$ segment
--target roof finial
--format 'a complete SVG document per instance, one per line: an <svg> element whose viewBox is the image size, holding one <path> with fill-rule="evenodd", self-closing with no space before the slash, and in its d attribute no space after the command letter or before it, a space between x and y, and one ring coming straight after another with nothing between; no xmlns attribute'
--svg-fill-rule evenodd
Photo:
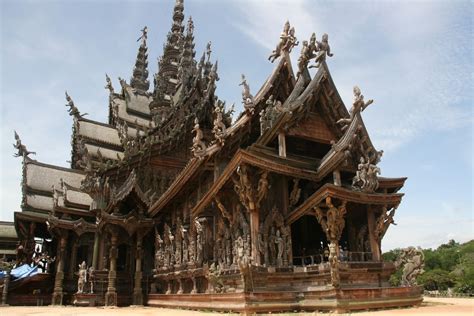
<svg viewBox="0 0 474 316"><path fill-rule="evenodd" d="M212 42L210 40L207 44L206 49L207 61L209 64L210 60L210 57L212 52L211 47Z"/></svg>
<svg viewBox="0 0 474 316"><path fill-rule="evenodd" d="M68 94L66 90L65 92L66 100L68 103L64 106L68 106L69 107L68 112L70 116L74 116L76 118L81 118L89 114L87 113L81 114L77 107L75 106L73 101L71 97Z"/></svg>
<svg viewBox="0 0 474 316"><path fill-rule="evenodd" d="M137 56L134 68L132 77L130 81L130 86L135 89L135 92L141 94L146 94L149 88L148 71L147 67L148 65L147 57L148 57L146 41L147 39L147 34L148 30L147 25L141 30L142 34L137 41L142 40Z"/></svg>
<svg viewBox="0 0 474 316"><path fill-rule="evenodd" d="M32 154L36 155L36 152L32 152L27 150L26 146L23 144L22 143L20 138L16 131L14 131L14 135L16 142L16 144L13 144L13 147L19 151L13 155L15 156L13 157L26 157L30 154Z"/></svg>
<svg viewBox="0 0 474 316"><path fill-rule="evenodd" d="M141 30L142 34L137 40L137 42L141 40L142 40L142 44L145 45L146 45L147 35L148 30L147 26L143 26L145 27Z"/></svg>

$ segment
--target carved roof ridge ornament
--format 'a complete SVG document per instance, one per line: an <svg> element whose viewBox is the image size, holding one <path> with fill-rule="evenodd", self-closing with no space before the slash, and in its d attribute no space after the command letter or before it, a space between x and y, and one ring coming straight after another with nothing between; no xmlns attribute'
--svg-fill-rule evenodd
<svg viewBox="0 0 474 316"><path fill-rule="evenodd" d="M22 143L20 138L17 132L14 129L14 136L16 143L12 145L17 151L18 152L13 155L15 157L21 157L25 158L29 156L28 155L32 154L36 155L36 152L28 151L25 145L23 144Z"/></svg>
<svg viewBox="0 0 474 316"><path fill-rule="evenodd" d="M106 89L108 89L111 95L114 93L114 89L110 78L107 73L105 73L106 79L106 85L103 87Z"/></svg>
<svg viewBox="0 0 474 316"><path fill-rule="evenodd" d="M74 104L74 102L67 92L66 90L65 93L66 100L68 103L64 106L69 107L68 111L69 115L74 117L75 119L79 119L89 114L87 113L81 114L79 110Z"/></svg>
<svg viewBox="0 0 474 316"><path fill-rule="evenodd" d="M310 48L317 52L315 56L315 64L309 67L310 68L319 68L322 63L326 61L326 56L332 57L333 55L330 50L330 46L328 42L328 35L327 33L323 33L321 42L317 41L316 38L315 33L313 33L309 45L313 45L315 46L310 46Z"/></svg>
<svg viewBox="0 0 474 316"><path fill-rule="evenodd" d="M244 74L242 74L241 77L241 82L238 86L242 86L242 103L243 103L246 114L253 115L255 106L254 102L254 98L252 94L250 92L250 88L248 83Z"/></svg>
<svg viewBox="0 0 474 316"><path fill-rule="evenodd" d="M268 58L272 63L279 57L280 57L282 53L291 53L292 48L299 44L295 35L295 31L294 27L290 27L288 19L285 23L283 30L280 35L280 40L270 56Z"/></svg>
<svg viewBox="0 0 474 316"><path fill-rule="evenodd" d="M203 140L203 133L200 127L198 118L196 116L194 123L193 133L195 131L195 135L193 139L193 144L191 149L193 154L196 158L202 159L204 158L207 146L205 144Z"/></svg>
<svg viewBox="0 0 474 316"><path fill-rule="evenodd" d="M338 119L337 124L343 125L342 126L341 130L345 130L349 124L353 121L356 116L365 110L368 106L374 102L373 98L368 100L369 101L364 101L364 97L361 92L360 88L358 86L354 86L353 89L354 98L352 107L349 112L349 118Z"/></svg>
<svg viewBox="0 0 474 316"><path fill-rule="evenodd" d="M215 137L217 143L221 145L222 147L224 144L224 140L227 135L226 134L226 126L224 122L223 121L224 103L220 100L216 100L214 106L214 112L216 116L213 122L213 129L212 131Z"/></svg>

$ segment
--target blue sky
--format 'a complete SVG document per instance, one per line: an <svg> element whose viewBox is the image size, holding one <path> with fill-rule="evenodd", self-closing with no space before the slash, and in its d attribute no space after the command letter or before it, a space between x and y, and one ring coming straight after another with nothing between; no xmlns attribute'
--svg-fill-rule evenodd
<svg viewBox="0 0 474 316"><path fill-rule="evenodd" d="M473 239L473 109L473 6L471 1L256 1L185 0L185 16L193 15L197 58L201 55L208 41L212 41L212 59L219 59L219 78L217 94L228 103L240 104L240 74L245 73L252 91L256 92L274 66L266 60L276 44L284 22L289 18L299 40L308 39L313 31L318 39L327 32L334 56L327 61L330 71L346 106L351 106L352 85L359 85L366 97L375 99L375 103L364 112L363 116L375 147L386 151L381 163L382 175L389 177L407 176L408 180L403 190L406 195L396 214L397 225L389 229L382 245L384 250L410 245L433 247L452 238L462 241ZM90 113L89 118L106 122L108 93L104 88L106 72L113 79L114 87L119 88L117 77L130 78L138 46L137 40L144 25L148 26L149 66L150 78L157 69L157 60L170 27L174 1L91 1L5 1L1 1L1 57L0 96L1 146L0 165L1 193L0 220L12 220L13 211L20 209L21 160L12 156L13 130L16 129L29 149L38 152L36 159L43 162L66 166L69 159L72 121L65 108L64 90L68 91L81 111ZM295 70L300 48L296 47L292 54Z"/></svg>

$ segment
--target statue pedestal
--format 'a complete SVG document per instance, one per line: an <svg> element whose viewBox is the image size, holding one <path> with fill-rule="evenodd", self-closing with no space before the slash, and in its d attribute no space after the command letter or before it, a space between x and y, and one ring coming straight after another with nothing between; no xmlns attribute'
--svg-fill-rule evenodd
<svg viewBox="0 0 474 316"><path fill-rule="evenodd" d="M81 306L85 307L90 306L96 306L97 304L97 296L96 294L86 293L82 293L78 294L78 293L73 295L73 305L76 306Z"/></svg>

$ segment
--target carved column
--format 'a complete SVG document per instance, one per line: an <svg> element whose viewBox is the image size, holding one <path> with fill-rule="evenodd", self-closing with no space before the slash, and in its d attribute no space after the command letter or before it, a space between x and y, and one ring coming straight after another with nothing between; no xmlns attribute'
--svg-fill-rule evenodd
<svg viewBox="0 0 474 316"><path fill-rule="evenodd" d="M333 203L331 197L327 197L325 203L322 205L314 207L316 217L326 234L327 240L330 242L329 247L329 260L331 271L331 283L336 288L340 287L339 266L339 241L343 231L345 224L344 216L346 212L346 202L344 201L337 208ZM326 212L322 211L322 207L327 208Z"/></svg>
<svg viewBox="0 0 474 316"><path fill-rule="evenodd" d="M143 251L142 246L142 242L143 236L141 232L137 232L136 237L136 254L135 271L134 280L133 301L133 305L143 305L142 279L142 268L141 270Z"/></svg>
<svg viewBox="0 0 474 316"><path fill-rule="evenodd" d="M379 244L375 235L375 217L373 208L370 206L368 206L367 211L368 227L369 235L369 239L372 255L372 260L375 261L380 261L381 257Z"/></svg>
<svg viewBox="0 0 474 316"><path fill-rule="evenodd" d="M64 265L65 255L67 243L67 231L59 231L59 241L57 250L56 269L54 288L52 299L52 305L63 305L63 289L64 269Z"/></svg>
<svg viewBox="0 0 474 316"><path fill-rule="evenodd" d="M96 270L98 269L99 251L99 232L95 232L94 243L93 250L92 267Z"/></svg>
<svg viewBox="0 0 474 316"><path fill-rule="evenodd" d="M105 306L117 306L116 280L117 275L116 268L116 263L118 252L117 246L118 240L118 234L116 229L110 229L110 244L109 261L109 265L108 284L107 291L105 297Z"/></svg>

